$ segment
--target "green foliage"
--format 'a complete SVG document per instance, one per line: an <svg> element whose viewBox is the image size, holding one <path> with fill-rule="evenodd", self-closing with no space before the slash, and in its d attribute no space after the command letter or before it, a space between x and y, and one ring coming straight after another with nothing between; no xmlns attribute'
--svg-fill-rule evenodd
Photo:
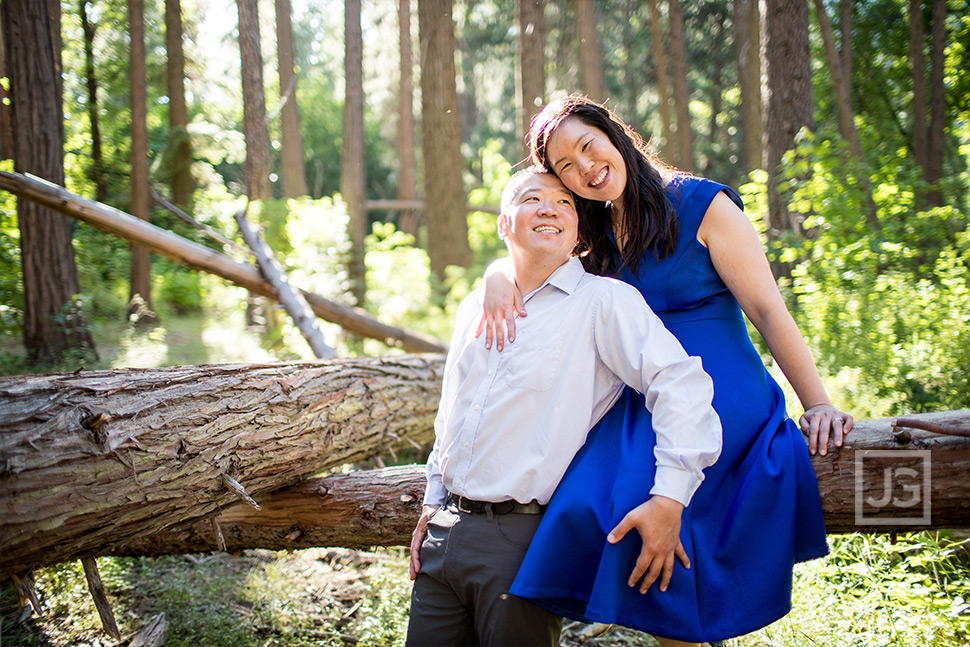
<svg viewBox="0 0 970 647"><path fill-rule="evenodd" d="M200 275L196 272L180 266L172 266L165 271L153 273L153 286L154 300L158 305L170 308L179 315L202 311L203 303L203 295Z"/></svg>
<svg viewBox="0 0 970 647"><path fill-rule="evenodd" d="M790 209L805 216L806 236L792 238L780 252L785 259L797 262L792 274L790 305L822 371L832 377L840 402L861 417L961 408L970 405L970 224L966 214L950 206L922 210L912 187L916 172L903 157L884 158L872 182L880 225L877 230L867 223L862 185L844 161L844 151L829 141L815 142L808 133L785 161L792 188Z"/></svg>
<svg viewBox="0 0 970 647"><path fill-rule="evenodd" d="M20 264L19 231L17 222L16 199L13 195L0 191L0 339L19 336L20 328L22 321L23 297ZM2 160L0 164L0 170L13 171L11 160Z"/></svg>
<svg viewBox="0 0 970 647"><path fill-rule="evenodd" d="M830 538L831 553L828 557L803 564L796 568L792 613L779 622L740 640L740 644L769 644L781 647L811 644L867 647L871 645L901 646L948 646L965 644L970 637L970 554L966 540L959 541L944 533L916 533L895 539L882 535L844 535Z"/></svg>

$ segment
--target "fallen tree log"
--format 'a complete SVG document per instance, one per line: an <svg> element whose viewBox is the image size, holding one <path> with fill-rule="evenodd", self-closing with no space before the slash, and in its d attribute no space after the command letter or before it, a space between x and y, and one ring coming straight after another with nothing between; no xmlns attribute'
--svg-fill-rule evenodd
<svg viewBox="0 0 970 647"><path fill-rule="evenodd" d="M271 285L264 279L256 268L236 261L224 254L179 236L114 208L69 192L62 187L36 177L0 170L0 189L53 209L61 213L153 251L192 269L217 275L256 294L276 299L275 293ZM426 335L381 323L362 309L343 306L312 293L300 290L316 315L361 336L379 340L392 347L399 347L410 352L441 352L446 349L441 342Z"/></svg>
<svg viewBox="0 0 970 647"><path fill-rule="evenodd" d="M246 495L257 496L295 484L309 476L397 448L430 440L440 389L443 356L421 355L258 365L220 365L101 371L61 375L20 376L0 379L0 578L29 568L98 553L105 547L209 518Z"/></svg>
<svg viewBox="0 0 970 647"><path fill-rule="evenodd" d="M918 430L894 431L891 418L858 422L842 448L812 458L820 489L826 527L830 533L905 531L970 527L970 438L935 434ZM217 516L227 551L234 552L249 548L294 549L313 547L359 548L407 545L421 506L425 481L424 466L414 465L308 479L296 486L258 498L262 511L238 503ZM105 555L153 555L215 551L217 547L211 524L202 522L106 547ZM970 431L970 410L918 415L911 418ZM925 469L929 469L929 486L916 505L893 505L894 498L905 504L914 500L913 484L924 485ZM877 504L887 496L885 468L893 470L888 502L880 507L866 502L874 497ZM923 520L924 502L928 502L929 515ZM916 469L916 475L898 471Z"/></svg>

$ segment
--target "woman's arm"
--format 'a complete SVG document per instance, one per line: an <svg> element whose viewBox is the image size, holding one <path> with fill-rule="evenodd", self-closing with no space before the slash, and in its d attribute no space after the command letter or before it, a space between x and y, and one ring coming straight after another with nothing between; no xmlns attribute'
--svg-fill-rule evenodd
<svg viewBox="0 0 970 647"><path fill-rule="evenodd" d="M506 333L511 344L515 337L515 316L527 316L522 295L515 283L511 259L507 257L494 261L485 272L485 292L482 317L475 334L476 339L484 330L486 334L485 348L490 349L494 338L498 352L503 350Z"/></svg>
<svg viewBox="0 0 970 647"><path fill-rule="evenodd" d="M831 403L809 350L778 289L756 232L745 215L729 197L721 192L713 200L698 231L697 239L708 248L715 269L738 301L743 311L765 340L772 355L794 389L805 411L799 420L800 428L809 435L809 452L826 454L830 434L836 447L841 446L843 435L852 430L853 417L835 409Z"/></svg>

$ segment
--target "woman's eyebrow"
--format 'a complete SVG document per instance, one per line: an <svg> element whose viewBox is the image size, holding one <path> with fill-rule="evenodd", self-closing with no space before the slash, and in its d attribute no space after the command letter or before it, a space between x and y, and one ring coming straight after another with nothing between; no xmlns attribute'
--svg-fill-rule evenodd
<svg viewBox="0 0 970 647"><path fill-rule="evenodd" d="M584 132L577 136L572 144L571 148L575 149L579 144L588 134L588 132ZM552 166L555 168L559 166L559 165L565 158L563 157L553 161Z"/></svg>

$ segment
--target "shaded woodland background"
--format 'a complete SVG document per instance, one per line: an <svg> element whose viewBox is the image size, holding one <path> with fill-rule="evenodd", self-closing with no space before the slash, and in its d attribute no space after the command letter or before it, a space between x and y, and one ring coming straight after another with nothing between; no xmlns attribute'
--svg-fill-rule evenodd
<svg viewBox="0 0 970 647"><path fill-rule="evenodd" d="M967 284L968 4L957 0L792 1L511 1L461 0L342 2L143 0L3 0L2 154L17 172L31 173L215 247L224 247L163 208L153 194L166 199L225 237L239 239L229 214L246 205L297 284L391 322L447 340L449 308L473 285L485 264L502 251L487 207L493 205L510 168L525 157L523 138L530 116L550 99L576 90L606 101L677 167L741 188L763 237L776 275L822 367L847 407L874 414L966 406L968 395ZM8 374L92 363L97 350L91 332L101 318L157 321L158 312L205 310L206 279L34 204L3 194L0 213L0 326ZM266 302L249 298L246 323L265 326L282 356L306 355L299 342L281 342L288 324ZM391 351L352 339L340 348L343 355Z"/></svg>
<svg viewBox="0 0 970 647"><path fill-rule="evenodd" d="M530 118L548 100L576 91L607 102L674 166L737 187L762 238L777 279L837 404L860 418L970 407L970 59L970 3L965 0L419 0L0 0L0 170L34 174L249 263L232 215L244 208L297 286L439 340L448 340L455 307L505 247L495 234L494 211L506 179L525 154L523 136ZM274 303L0 190L0 375L99 368L288 360L313 357L305 341ZM171 645L393 644L402 641L408 591L402 554L319 549L288 555L252 550L240 558L102 558L104 582L126 633L161 609L173 618ZM832 538L832 556L799 569L792 616L735 644L966 645L970 635L970 582L965 541L947 534L920 533L899 539L859 535ZM16 595L5 582L0 590L0 636L13 644L105 644L76 564L37 571L48 618L17 625ZM340 357L395 354L401 351L318 322ZM620 631L595 644L650 645L650 640ZM196 222L181 218L161 200L174 204Z"/></svg>

